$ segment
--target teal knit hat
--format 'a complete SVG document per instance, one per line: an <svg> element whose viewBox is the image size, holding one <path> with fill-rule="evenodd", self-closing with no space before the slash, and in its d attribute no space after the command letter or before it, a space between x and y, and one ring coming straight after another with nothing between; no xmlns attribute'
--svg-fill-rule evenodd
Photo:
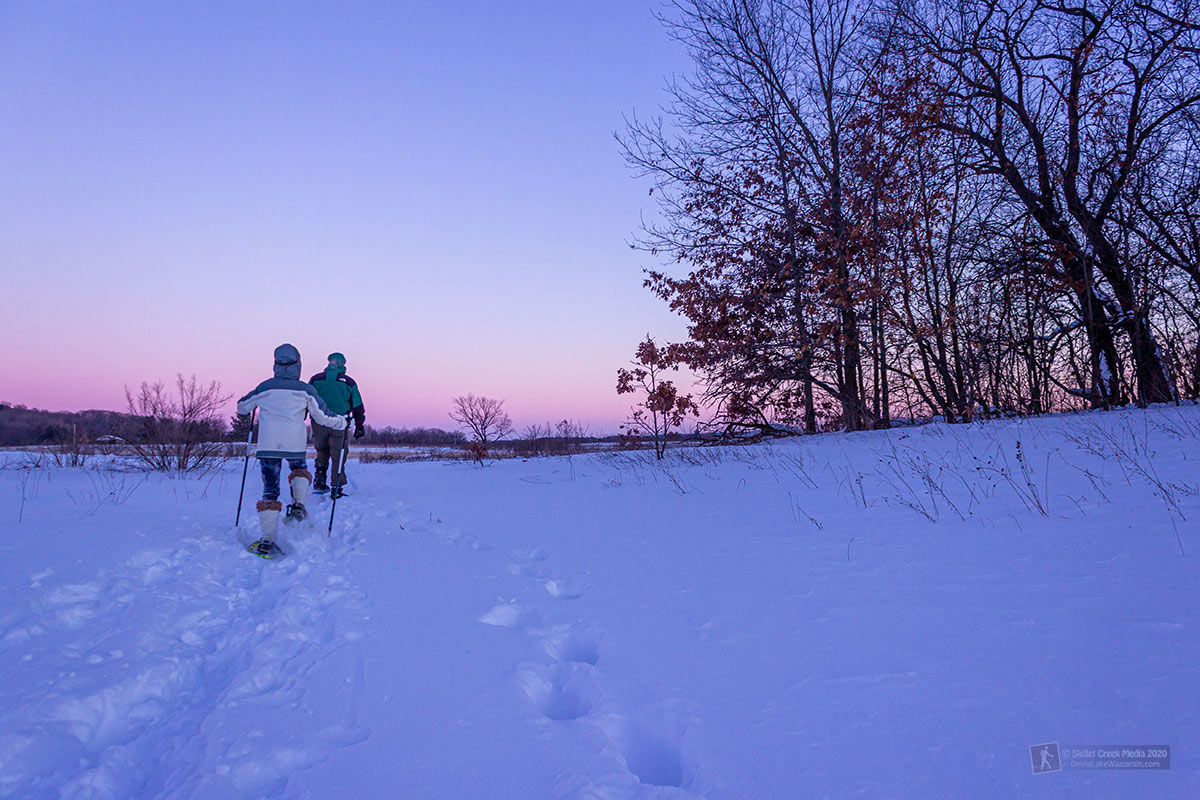
<svg viewBox="0 0 1200 800"><path fill-rule="evenodd" d="M345 366L346 362L346 358L341 352L334 352L328 355L328 362L331 364L335 364L341 366Z"/></svg>

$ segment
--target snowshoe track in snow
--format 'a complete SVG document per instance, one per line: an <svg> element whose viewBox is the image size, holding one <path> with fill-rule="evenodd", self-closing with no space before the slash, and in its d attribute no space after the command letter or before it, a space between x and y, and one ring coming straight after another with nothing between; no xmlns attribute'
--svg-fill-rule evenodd
<svg viewBox="0 0 1200 800"><path fill-rule="evenodd" d="M37 672L41 692L8 700L0 725L0 797L90 799L145 797L273 797L284 792L290 771L326 758L331 749L359 742L368 734L356 725L355 699L310 742L264 730L255 723L256 708L303 707L305 682L323 661L353 644L355 620L365 601L336 569L354 544L354 537L325 546L300 529L290 534L304 555L288 563L263 561L243 552L228 528L197 531L172 547L147 550L128 558L119 572L98 575L96 581L54 583L52 569L30 576L37 595L24 611L7 615L0 637L0 653L8 649L6 661ZM345 669L361 694L362 664L350 653Z"/></svg>

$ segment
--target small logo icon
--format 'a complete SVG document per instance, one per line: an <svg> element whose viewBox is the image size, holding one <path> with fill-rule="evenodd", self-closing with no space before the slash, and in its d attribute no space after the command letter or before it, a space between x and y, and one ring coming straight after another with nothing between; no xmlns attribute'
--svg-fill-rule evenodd
<svg viewBox="0 0 1200 800"><path fill-rule="evenodd" d="M1035 774L1057 771L1061 771L1062 768L1058 742L1032 745L1030 750L1033 772Z"/></svg>

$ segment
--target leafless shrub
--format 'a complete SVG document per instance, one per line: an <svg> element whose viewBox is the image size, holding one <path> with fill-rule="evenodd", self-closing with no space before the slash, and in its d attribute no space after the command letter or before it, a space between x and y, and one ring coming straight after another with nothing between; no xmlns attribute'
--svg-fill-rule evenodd
<svg viewBox="0 0 1200 800"><path fill-rule="evenodd" d="M52 460L44 450L37 448L23 451L20 462L18 463L17 468L25 470L42 470L47 468L51 465Z"/></svg>
<svg viewBox="0 0 1200 800"><path fill-rule="evenodd" d="M1094 473L1089 468L1083 468L1070 465L1070 466L1085 477L1089 482L1099 498L1098 505L1100 501L1107 503L1111 502L1110 498L1104 490L1104 488L1107 484L1103 477Z"/></svg>
<svg viewBox="0 0 1200 800"><path fill-rule="evenodd" d="M588 429L582 422L570 419L563 419L556 423L534 424L526 427L519 438L511 444L513 452L522 457L533 457L545 455L573 455L584 451L584 440L588 435Z"/></svg>
<svg viewBox="0 0 1200 800"><path fill-rule="evenodd" d="M415 460L409 452L405 451L391 451L385 444L382 450L367 449L359 451L358 460L363 463L397 463L406 461Z"/></svg>
<svg viewBox="0 0 1200 800"><path fill-rule="evenodd" d="M805 463L805 455L803 450L798 455L786 454L781 454L779 460L783 467L795 477L811 489L816 489L817 485L808 472Z"/></svg>
<svg viewBox="0 0 1200 800"><path fill-rule="evenodd" d="M647 469L652 465L646 463L638 452L621 452L608 455L606 460L615 470L615 475L607 484L614 486L625 484L627 474L636 486L641 487L646 484Z"/></svg>
<svg viewBox="0 0 1200 800"><path fill-rule="evenodd" d="M87 432L75 423L70 426L71 433L70 438L60 441L50 448L49 453L54 465L60 467L83 468L95 453L95 451L88 438Z"/></svg>
<svg viewBox="0 0 1200 800"><path fill-rule="evenodd" d="M878 473L878 478L895 492L893 498L896 502L917 512L931 521L938 521L942 506L949 508L961 519L966 518L944 489L944 482L950 465L940 462L934 463L925 452L908 447L897 448L895 442L889 441L889 448L879 454L882 468ZM916 487L910 478L915 479Z"/></svg>
<svg viewBox="0 0 1200 800"><path fill-rule="evenodd" d="M417 449L404 447L392 449L385 445L382 449L362 449L358 451L358 459L364 463L400 463L424 461L457 461L472 460L473 456L463 445L452 447L426 447ZM493 451L489 457L500 458L504 457L503 451Z"/></svg>
<svg viewBox="0 0 1200 800"><path fill-rule="evenodd" d="M568 455L583 452L583 446L582 440L587 436L587 427L581 422L569 419L563 419L554 426L553 435L548 442L548 452L553 455ZM550 427L547 422L547 431Z"/></svg>
<svg viewBox="0 0 1200 800"><path fill-rule="evenodd" d="M106 471L94 471L89 473L90 489L86 491L68 492L68 496L74 505L88 509L87 513L90 517L104 504L110 502L114 505L123 505L146 480L146 475L136 482L130 482L130 476Z"/></svg>
<svg viewBox="0 0 1200 800"><path fill-rule="evenodd" d="M1186 521L1180 502L1181 497L1200 495L1200 485L1167 481L1160 476L1154 462L1156 452L1150 447L1148 424L1144 415L1142 431L1126 416L1118 426L1106 427L1094 421L1078 427L1066 437L1082 451L1107 461L1116 461L1127 482L1131 484L1131 477L1137 477L1151 485L1155 493L1162 501L1171 519L1181 554L1186 555L1175 517ZM1178 425L1155 426L1167 434L1180 438L1193 436L1198 431L1191 422L1179 415Z"/></svg>
<svg viewBox="0 0 1200 800"><path fill-rule="evenodd" d="M1149 484L1171 514L1176 515L1182 520L1186 520L1180 502L1181 497L1200 495L1200 486L1164 480L1159 474L1154 462L1156 453L1150 446L1148 432L1145 428L1139 431L1138 427L1130 418L1124 418L1121 423L1113 426L1105 426L1093 421L1076 428L1066 436L1081 450L1103 460L1117 463L1128 483L1132 484L1132 478L1137 477Z"/></svg>
<svg viewBox="0 0 1200 800"><path fill-rule="evenodd" d="M794 520L799 524L801 517L806 519L819 531L823 530L823 524L808 512L804 508L794 496L789 491L789 504Z"/></svg>
<svg viewBox="0 0 1200 800"><path fill-rule="evenodd" d="M690 487L682 480L681 476L677 475L674 470L664 469L664 473L675 489L680 495L684 495L688 493Z"/></svg>
<svg viewBox="0 0 1200 800"><path fill-rule="evenodd" d="M91 443L91 446L94 454L102 456L118 456L126 454L129 448L125 441L110 436L108 437L103 437Z"/></svg>
<svg viewBox="0 0 1200 800"><path fill-rule="evenodd" d="M1169 414L1166 409L1155 415L1151 423L1158 430L1178 440L1190 439L1200 439L1200 417L1193 414L1187 414L1177 411Z"/></svg>
<svg viewBox="0 0 1200 800"><path fill-rule="evenodd" d="M32 499L37 497L41 479L47 475L45 469L27 468L22 470L19 480L21 487L21 500L18 519L18 523L23 522L23 513L27 499Z"/></svg>
<svg viewBox="0 0 1200 800"><path fill-rule="evenodd" d="M839 466L837 470L837 477L838 485L837 494L841 496L843 488L848 488L849 493L856 507L868 508L863 487L863 474L852 471L849 467Z"/></svg>
<svg viewBox="0 0 1200 800"><path fill-rule="evenodd" d="M1049 516L1049 480L1050 454L1047 455L1041 484L1039 485L1035 468L1029 460L1019 439L1015 444L1015 453L1016 467L1010 462L1005 448L998 443L992 457L982 460L975 458L977 473L993 481L1002 481L1010 487L1027 508L1044 516Z"/></svg>
<svg viewBox="0 0 1200 800"><path fill-rule="evenodd" d="M545 440L549 438L551 431L549 424L544 427L536 423L526 427L515 444L514 450L522 457L534 457L545 453Z"/></svg>
<svg viewBox="0 0 1200 800"><path fill-rule="evenodd" d="M143 383L136 396L126 387L128 412L138 419L138 438L129 448L131 454L144 469L163 472L175 476L208 471L229 458L227 449L221 441L224 427L220 411L231 397L222 393L221 385L214 381L206 385L199 383L194 375L189 380L178 374L174 392L169 391L161 380L152 384Z"/></svg>

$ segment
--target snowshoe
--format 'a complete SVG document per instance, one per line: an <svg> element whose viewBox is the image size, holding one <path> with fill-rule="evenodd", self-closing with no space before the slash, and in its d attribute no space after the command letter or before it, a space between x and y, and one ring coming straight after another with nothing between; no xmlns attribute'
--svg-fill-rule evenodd
<svg viewBox="0 0 1200 800"><path fill-rule="evenodd" d="M302 522L307 519L307 511L304 505L300 503L293 503L288 505L285 519L285 523L290 524L294 524Z"/></svg>
<svg viewBox="0 0 1200 800"><path fill-rule="evenodd" d="M334 486L330 492L330 498L343 498L347 496L347 492L345 490L342 486Z"/></svg>
<svg viewBox="0 0 1200 800"><path fill-rule="evenodd" d="M319 479L312 485L312 492L315 494L325 494L331 490L325 481Z"/></svg>
<svg viewBox="0 0 1200 800"><path fill-rule="evenodd" d="M273 541L260 539L252 543L247 547L248 551L257 556L264 559L272 559L285 557L286 553Z"/></svg>

